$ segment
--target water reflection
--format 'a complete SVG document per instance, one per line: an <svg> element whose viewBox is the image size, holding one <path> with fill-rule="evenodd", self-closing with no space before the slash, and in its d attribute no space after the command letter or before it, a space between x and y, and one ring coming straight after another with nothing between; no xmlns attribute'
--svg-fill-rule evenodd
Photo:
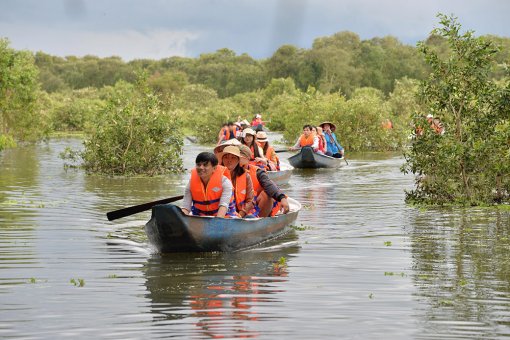
<svg viewBox="0 0 510 340"><path fill-rule="evenodd" d="M285 285L287 281L288 267L279 264L280 258L285 258L288 265L299 250L295 242L295 233L290 234L275 249L271 248L267 251L263 248L231 254L213 253L154 255L149 259L145 268L146 284L149 298L152 302L153 321L155 325L163 325L173 320L180 320L181 325L187 323L195 329L194 334L208 338L248 338L257 337L261 328L256 323L272 318L270 308L280 302L278 294L285 292Z"/></svg>
<svg viewBox="0 0 510 340"><path fill-rule="evenodd" d="M425 332L433 335L444 334L469 335L481 338L491 338L510 335L510 321L508 311L510 307L510 262L508 254L510 247L510 215L506 213L470 209L463 211L431 211L418 215L412 225L411 236L413 267L414 271L413 280L417 289L416 297L426 300L427 307L422 316L430 327L425 327Z"/></svg>
<svg viewBox="0 0 510 340"><path fill-rule="evenodd" d="M59 140L44 144L4 151L0 156L0 338L60 338L74 336L80 338L168 338L255 337L269 339L389 338L394 339L434 338L504 338L510 335L510 212L476 209L453 209L421 210L404 204L404 191L412 186L412 179L399 173L402 158L383 155L350 155L349 165L337 170L295 170L284 191L304 205L296 223L298 231L261 250L232 254L174 254L166 256L152 255L143 228L151 211L110 222L104 217L106 211L181 194L189 173L151 178L113 178L87 175L81 170L65 171L58 155L66 146L78 147L81 140ZM184 167L192 168L195 155L211 146L186 145ZM283 256L290 266L278 270L274 265ZM83 288L70 283L70 278L86 280Z"/></svg>

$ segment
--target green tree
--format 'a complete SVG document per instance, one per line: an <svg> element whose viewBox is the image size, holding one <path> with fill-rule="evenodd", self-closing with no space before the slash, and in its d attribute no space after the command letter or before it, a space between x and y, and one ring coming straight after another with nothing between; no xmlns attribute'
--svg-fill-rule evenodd
<svg viewBox="0 0 510 340"><path fill-rule="evenodd" d="M38 81L38 71L34 64L34 59L32 54L27 51L17 51L9 47L9 43L7 39L0 39L0 134L7 135L14 140L31 141L38 140L48 133L47 119L43 116L43 112L39 109L37 100L40 92Z"/></svg>
<svg viewBox="0 0 510 340"><path fill-rule="evenodd" d="M401 170L416 175L416 188L406 194L407 200L437 204L456 203L473 205L500 202L509 198L510 190L509 116L509 85L504 88L497 85L489 76L494 66L494 57L498 50L493 42L482 37L475 38L471 30L461 34L461 27L456 18L438 14L442 27L435 29L433 33L443 37L448 45L448 53L444 57L424 42L418 45L432 71L421 87L421 98L428 112L441 119L446 128L444 135L437 134L429 127L422 114L416 117L415 124L424 127L424 134L415 138L409 151L405 153L406 162Z"/></svg>
<svg viewBox="0 0 510 340"><path fill-rule="evenodd" d="M141 174L154 175L182 170L182 162L181 158L183 142L179 127L179 123L174 114L164 111L157 95L150 91L144 77L141 77L135 86L122 82L117 83L112 90L105 109L100 112L90 133L84 142L84 151L78 153L83 160L83 166L88 172L115 175L128 175Z"/></svg>
<svg viewBox="0 0 510 340"><path fill-rule="evenodd" d="M368 150L375 151L392 149L396 147L395 142L388 139L387 131L382 128L382 123L389 115L388 107L385 101L383 92L374 88L360 88L355 90L351 98L347 101L345 106L342 111L337 111L336 115L333 117L333 121L339 122L339 129L337 129L337 137L339 137L343 146L350 151L364 151Z"/></svg>
<svg viewBox="0 0 510 340"><path fill-rule="evenodd" d="M41 105L43 105L47 111L51 122L52 130L59 131L83 131L90 127L94 119L105 106L105 100L100 98L101 94L100 91L93 87L70 91L54 92L49 94L46 100L41 101Z"/></svg>

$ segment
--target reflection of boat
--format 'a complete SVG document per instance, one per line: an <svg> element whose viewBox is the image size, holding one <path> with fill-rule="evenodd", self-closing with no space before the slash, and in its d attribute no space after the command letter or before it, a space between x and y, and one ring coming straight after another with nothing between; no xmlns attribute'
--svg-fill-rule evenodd
<svg viewBox="0 0 510 340"><path fill-rule="evenodd" d="M281 235L289 231L289 227L296 219L301 206L298 201L288 198L290 209L289 213L266 218L236 219L195 216L184 215L179 207L171 204L157 205L152 208L152 217L145 226L145 230L150 241L160 253L175 252L200 251L221 251L230 252L250 247Z"/></svg>
<svg viewBox="0 0 510 340"><path fill-rule="evenodd" d="M261 318L270 316L274 303L279 301L279 293L284 292L288 276L289 267L280 268L276 265L283 258L290 263L299 250L296 233L291 232L275 242L275 246L234 253L198 253L192 256L186 253L176 253L169 255L152 254L143 268L145 278L146 296L150 300L154 329L159 329L160 334L176 334L175 323L179 319L179 331L182 338L225 338L255 337L259 334ZM259 314L260 308L267 310L263 315Z"/></svg>
<svg viewBox="0 0 510 340"><path fill-rule="evenodd" d="M311 147L307 146L308 147L303 147L299 153L290 157L288 160L291 165L296 168L331 168L340 167L343 163L343 158L336 158L328 156L321 154L315 153Z"/></svg>
<svg viewBox="0 0 510 340"><path fill-rule="evenodd" d="M288 183L292 173L293 167L289 165L281 164L281 166L280 171L268 171L267 173L269 178L278 185L282 185Z"/></svg>

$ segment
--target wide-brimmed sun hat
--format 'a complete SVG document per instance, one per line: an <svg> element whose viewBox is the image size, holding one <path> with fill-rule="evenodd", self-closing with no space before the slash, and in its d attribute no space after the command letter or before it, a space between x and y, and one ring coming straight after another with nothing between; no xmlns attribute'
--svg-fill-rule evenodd
<svg viewBox="0 0 510 340"><path fill-rule="evenodd" d="M240 150L238 146L231 145L224 147L223 151L218 153L217 156L219 163L222 164L222 160L224 155L227 154L231 154L236 156L239 158L241 158Z"/></svg>
<svg viewBox="0 0 510 340"><path fill-rule="evenodd" d="M251 135L256 136L256 132L252 129L251 128L247 128L243 130L243 137L247 135Z"/></svg>
<svg viewBox="0 0 510 340"><path fill-rule="evenodd" d="M262 142L267 142L267 136L266 132L262 131L259 131L256 133L257 141Z"/></svg>
<svg viewBox="0 0 510 340"><path fill-rule="evenodd" d="M324 125L327 124L331 125L330 126L331 131L334 132L336 129L336 125L331 122L327 121L324 122L318 125L323 129L324 129Z"/></svg>
<svg viewBox="0 0 510 340"><path fill-rule="evenodd" d="M234 138L234 139L227 140L223 141L218 145L214 148L214 154L217 154L223 151L223 149L230 145L238 146L242 144L240 141Z"/></svg>
<svg viewBox="0 0 510 340"><path fill-rule="evenodd" d="M251 157L251 150L248 146L244 145L240 145L242 146L239 146L240 154L240 164L243 165L249 163L249 161Z"/></svg>
<svg viewBox="0 0 510 340"><path fill-rule="evenodd" d="M257 118L261 118L261 115L260 114L256 114L255 118L256 117Z"/></svg>
<svg viewBox="0 0 510 340"><path fill-rule="evenodd" d="M433 118L433 115L431 114L429 114L425 117L428 118Z"/></svg>

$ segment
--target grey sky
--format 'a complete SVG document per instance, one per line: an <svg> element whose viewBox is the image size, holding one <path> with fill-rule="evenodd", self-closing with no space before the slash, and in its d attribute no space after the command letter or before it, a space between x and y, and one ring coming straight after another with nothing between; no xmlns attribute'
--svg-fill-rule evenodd
<svg viewBox="0 0 510 340"><path fill-rule="evenodd" d="M224 47L234 50L237 54L246 53L257 59L269 57L280 45L289 44L304 48L310 48L315 38L326 36L342 31L351 31L358 34L362 39L392 35L404 43L413 44L426 38L432 29L438 26L437 13L454 14L465 29L474 30L477 35L490 34L510 37L510 26L506 18L510 12L510 1L504 0L335 0L112 0L0 0L0 37L8 38L13 48L40 51L59 56L73 55L80 56L90 54L102 57L116 55L128 60L139 58L159 59L175 55L195 57L203 53L210 53Z"/></svg>

